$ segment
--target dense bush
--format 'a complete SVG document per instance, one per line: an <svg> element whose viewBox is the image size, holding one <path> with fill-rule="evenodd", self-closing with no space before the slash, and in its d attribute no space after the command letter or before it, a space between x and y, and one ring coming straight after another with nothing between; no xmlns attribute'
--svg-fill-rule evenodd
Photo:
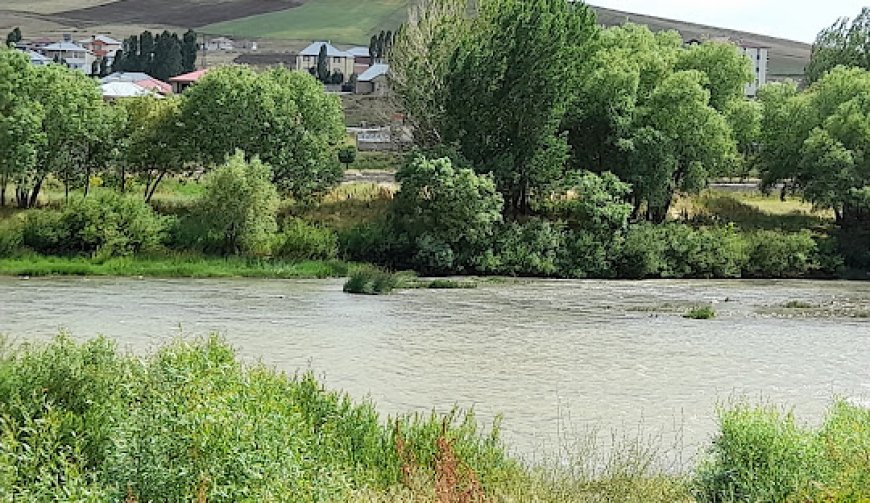
<svg viewBox="0 0 870 503"><path fill-rule="evenodd" d="M513 222L500 226L495 237L494 255L488 262L487 269L498 274L518 276L557 276L561 273L559 261L559 256L565 246L566 234L564 223L536 219L523 223Z"/></svg>
<svg viewBox="0 0 870 503"><path fill-rule="evenodd" d="M176 343L143 360L118 354L112 344L101 339L79 345L62 336L47 346L0 347L0 501L347 501L353 491L366 488L378 491L401 483L404 470L418 470L420 476L429 477L446 453L438 448L442 439L484 486L516 473L518 465L507 458L497 436L481 436L472 416L414 416L383 423L371 403L355 403L343 394L327 391L309 374L293 377L261 367L242 367L231 349L214 337L194 344Z"/></svg>
<svg viewBox="0 0 870 503"><path fill-rule="evenodd" d="M331 260L336 258L338 251L338 240L336 234L330 229L309 224L299 219L293 219L283 225L282 231L276 237L272 249L273 256L283 259L292 260Z"/></svg>
<svg viewBox="0 0 870 503"><path fill-rule="evenodd" d="M396 177L402 188L396 195L391 212L390 228L398 242L402 243L409 249L415 269L425 272L443 272L473 270L478 264L482 253L490 246L496 226L501 220L502 198L497 191L491 176L477 175L471 169L455 167L449 158L430 160L419 155L400 170Z"/></svg>
<svg viewBox="0 0 870 503"><path fill-rule="evenodd" d="M20 251L23 239L23 235L21 223L16 219L10 219L6 220L0 220L0 258L9 257L14 255Z"/></svg>
<svg viewBox="0 0 870 503"><path fill-rule="evenodd" d="M785 414L772 408L740 406L720 412L720 432L715 440L707 458L698 469L696 480L696 495L701 502L732 502L751 501L759 503L801 502L808 501L864 501L870 497L870 459L866 456L870 449L870 410L839 402L831 410L827 420L821 429L815 431L799 426L792 414Z"/></svg>
<svg viewBox="0 0 870 503"><path fill-rule="evenodd" d="M241 151L237 151L234 155L230 156L225 164L209 173L204 180L205 191L195 205L193 219L201 230L200 242L203 249L229 254L267 254L278 225L276 219L279 201L276 187L271 181L272 174L269 167L256 158L248 162Z"/></svg>
<svg viewBox="0 0 870 503"><path fill-rule="evenodd" d="M85 198L75 199L58 211L47 210L30 212L25 216L22 231L22 244L34 251L45 254L96 254L104 257L124 255L155 249L161 245L167 225L166 219L156 215L150 207L139 198L123 196L108 192L102 192Z"/></svg>
<svg viewBox="0 0 870 503"><path fill-rule="evenodd" d="M786 233L762 230L749 235L748 258L743 274L748 277L800 277L818 269L817 244L810 232L805 230L797 233Z"/></svg>
<svg viewBox="0 0 870 503"><path fill-rule="evenodd" d="M661 225L641 224L633 226L627 234L620 253L620 274L626 277L638 278L651 277L676 278L691 277L739 277L747 258L745 241L741 234L732 227L694 228L685 224L670 223Z"/></svg>

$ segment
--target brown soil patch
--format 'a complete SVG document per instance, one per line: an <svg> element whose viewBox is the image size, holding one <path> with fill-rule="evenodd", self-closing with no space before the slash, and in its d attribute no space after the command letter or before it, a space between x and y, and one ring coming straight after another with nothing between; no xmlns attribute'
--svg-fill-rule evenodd
<svg viewBox="0 0 870 503"><path fill-rule="evenodd" d="M114 2L81 9L59 12L53 16L59 19L68 20L77 24L143 24L175 26L185 28L194 28L214 23L296 7L304 3L304 0L119 0Z"/></svg>

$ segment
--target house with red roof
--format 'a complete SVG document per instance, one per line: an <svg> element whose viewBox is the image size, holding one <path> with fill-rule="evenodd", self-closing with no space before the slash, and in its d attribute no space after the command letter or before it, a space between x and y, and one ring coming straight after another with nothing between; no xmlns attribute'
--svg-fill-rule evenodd
<svg viewBox="0 0 870 503"><path fill-rule="evenodd" d="M202 78L210 69L207 68L169 78L169 83L171 84L173 92L179 94Z"/></svg>

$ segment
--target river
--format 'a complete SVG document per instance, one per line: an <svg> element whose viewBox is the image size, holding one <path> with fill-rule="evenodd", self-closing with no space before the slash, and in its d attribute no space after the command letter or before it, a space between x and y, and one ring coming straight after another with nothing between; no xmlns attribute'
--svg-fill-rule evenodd
<svg viewBox="0 0 870 503"><path fill-rule="evenodd" d="M357 398L370 396L384 413L473 408L484 424L502 413L504 435L518 453L531 458L565 444L556 433L567 430L567 438L595 431L605 440L611 431L660 436L664 442L678 441L680 456L691 457L708 443L715 428L715 405L740 398L792 405L799 416L817 423L835 395L867 402L870 387L870 283L802 281L523 281L485 284L473 290L406 290L387 296L368 297L343 294L339 280L218 280L107 278L0 279L0 331L16 341L49 339L63 327L80 340L102 334L118 340L120 347L142 354L181 334L192 336L219 330L245 359L258 359L288 372L312 368L330 387L341 388ZM692 321L680 316L692 305L712 303L718 315L714 320ZM807 310L782 308L793 299L820 307Z"/></svg>

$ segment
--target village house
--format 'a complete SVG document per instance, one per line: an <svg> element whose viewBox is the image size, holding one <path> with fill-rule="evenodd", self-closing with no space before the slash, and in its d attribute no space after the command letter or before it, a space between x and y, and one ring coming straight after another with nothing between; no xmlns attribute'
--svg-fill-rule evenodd
<svg viewBox="0 0 870 503"><path fill-rule="evenodd" d="M41 49L43 55L53 60L58 59L69 67L87 74L91 73L93 64L96 59L92 52L78 44L71 41L69 36L65 34L64 41L47 45Z"/></svg>
<svg viewBox="0 0 870 503"><path fill-rule="evenodd" d="M173 93L179 94L189 87L194 84L207 73L209 69L202 69L196 71L176 76L169 79L169 83L171 84Z"/></svg>
<svg viewBox="0 0 870 503"><path fill-rule="evenodd" d="M388 73L389 69L389 65L380 63L374 65L358 76L356 86L356 93L361 94L366 94L382 96L389 92Z"/></svg>
<svg viewBox="0 0 870 503"><path fill-rule="evenodd" d="M100 86L102 96L105 101L113 101L119 99L148 96L152 96L156 98L164 97L153 91L131 82L113 81L115 82L102 83Z"/></svg>
<svg viewBox="0 0 870 503"><path fill-rule="evenodd" d="M53 60L37 52L30 50L26 51L32 65L39 66L43 66L49 64L53 62Z"/></svg>
<svg viewBox="0 0 870 503"><path fill-rule="evenodd" d="M329 60L328 67L331 74L337 72L342 74L345 82L349 80L351 75L354 74L355 56L345 51L339 50L328 42L322 41L314 42L304 49L297 55L296 62L296 70L312 72L317 68L318 60L322 47L326 46L326 55Z"/></svg>
<svg viewBox="0 0 870 503"><path fill-rule="evenodd" d="M208 40L205 45L205 49L208 51L233 51L235 45L234 41L228 38L224 37L219 37Z"/></svg>
<svg viewBox="0 0 870 503"><path fill-rule="evenodd" d="M360 75L366 71L372 64L369 48L360 46L351 48L346 51L354 57L354 74Z"/></svg>
<svg viewBox="0 0 870 503"><path fill-rule="evenodd" d="M113 82L126 82L135 84L143 88L157 93L161 95L165 95L172 94L173 90L170 84L157 79L143 72L115 72L99 80L103 84L107 84Z"/></svg>
<svg viewBox="0 0 870 503"><path fill-rule="evenodd" d="M121 49L123 43L105 35L92 35L91 38L80 40L79 44L86 49L92 52L96 59L105 59L110 63L112 62L117 51Z"/></svg>

